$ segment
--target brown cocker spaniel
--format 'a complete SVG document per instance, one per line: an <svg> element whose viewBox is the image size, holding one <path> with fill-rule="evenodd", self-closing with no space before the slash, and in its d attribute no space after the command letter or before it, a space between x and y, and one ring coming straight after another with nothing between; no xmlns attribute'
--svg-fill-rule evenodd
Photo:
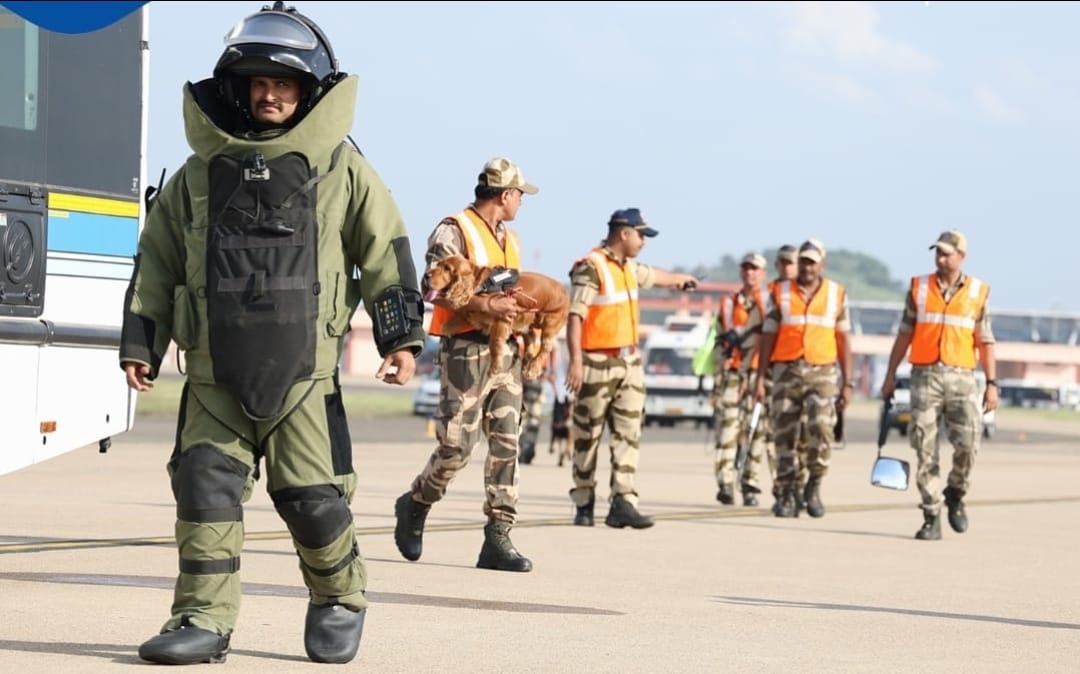
<svg viewBox="0 0 1080 674"><path fill-rule="evenodd" d="M462 256L449 256L437 262L425 275L425 285L430 291L425 299L432 301L441 297L456 313L445 326L446 334L452 334L468 324L488 335L492 358L492 372L500 372L511 334L524 334L524 352L523 379L534 379L540 376L548 356L555 346L558 335L568 320L569 297L565 287L553 278L541 274L521 271L515 284L503 292L515 300L519 311L513 322L499 319L486 312L464 309L470 298L478 292L493 272L493 267L479 266Z"/></svg>

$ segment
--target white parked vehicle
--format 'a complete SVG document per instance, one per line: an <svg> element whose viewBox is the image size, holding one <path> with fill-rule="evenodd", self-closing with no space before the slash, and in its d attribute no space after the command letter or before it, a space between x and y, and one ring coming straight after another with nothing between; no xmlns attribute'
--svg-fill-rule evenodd
<svg viewBox="0 0 1080 674"><path fill-rule="evenodd" d="M712 424L714 411L710 400L713 386L712 376L699 377L693 373L692 361L695 351L707 340L710 319L669 317L662 329L652 334L646 341L643 354L644 374L646 392L645 413L645 425L657 424L671 426L680 421L691 421L701 424Z"/></svg>

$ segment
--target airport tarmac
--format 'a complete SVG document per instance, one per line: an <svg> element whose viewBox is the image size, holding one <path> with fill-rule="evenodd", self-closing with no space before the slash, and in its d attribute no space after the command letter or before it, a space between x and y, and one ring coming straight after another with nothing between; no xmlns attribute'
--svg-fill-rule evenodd
<svg viewBox="0 0 1080 674"><path fill-rule="evenodd" d="M692 428L647 430L638 480L642 511L656 516L657 526L640 532L605 527L608 467L604 448L600 462L596 528L572 527L569 467L557 468L543 432L536 461L520 470L520 519L512 534L515 545L535 563L533 573L518 574L475 569L482 538L482 449L429 515L422 560L404 562L393 544L393 501L409 484L434 447L421 418L352 423L359 491L353 505L360 546L368 562L370 607L359 656L348 668L376 672L1074 672L1080 659L1080 449L1080 425L999 418L998 435L978 455L967 505L971 528L961 536L943 524L943 541L925 542L912 539L922 522L915 483L903 492L872 487L868 476L875 453L873 407L853 409L845 449L836 450L822 492L828 513L822 518L775 519L767 493L759 508L718 505L706 432ZM172 537L174 506L164 468L173 441L172 420L140 417L134 431L116 438L106 455L91 446L0 478L0 595L5 612L0 627L0 670L14 672L112 672L140 665L135 648L159 629L169 610L177 561ZM302 633L306 596L287 533L260 482L245 511L244 600L227 662L213 671L290 672L316 669L304 656ZM915 461L905 439L891 435L886 454Z"/></svg>

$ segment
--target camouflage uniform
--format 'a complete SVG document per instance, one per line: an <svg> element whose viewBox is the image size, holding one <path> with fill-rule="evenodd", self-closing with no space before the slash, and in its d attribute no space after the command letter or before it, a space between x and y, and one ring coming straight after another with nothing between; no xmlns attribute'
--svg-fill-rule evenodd
<svg viewBox="0 0 1080 674"><path fill-rule="evenodd" d="M967 493L970 483L970 473L980 445L983 418L979 389L972 370L946 366L939 363L931 366L913 366L911 374L911 394L912 422L910 430L910 444L917 454L916 482L921 496L921 507L927 515L938 516L943 501L939 462L939 421L943 421L948 440L954 447L952 466L947 478L947 487L962 496ZM899 333L912 333L916 322L917 311L914 299L908 292ZM980 341L985 344L994 344L989 307L985 306L982 314L977 320ZM968 277L962 274L952 286L943 290L945 301L951 299L960 289Z"/></svg>
<svg viewBox="0 0 1080 674"><path fill-rule="evenodd" d="M776 485L778 490L795 495L800 468L804 469L808 475L808 484L819 482L827 473L835 429L838 370L837 364L813 365L800 359L792 362L772 362L769 371L773 391L771 397L777 460ZM845 293L841 292L834 332L848 332L850 328L850 317ZM781 321L781 308L770 299L763 332L777 334ZM805 444L801 441L805 430Z"/></svg>
<svg viewBox="0 0 1080 674"><path fill-rule="evenodd" d="M521 416L521 426L519 443L520 451L520 462L524 464L530 464L534 457L543 411L543 402L542 397L544 382L544 378L537 378L523 382L523 394Z"/></svg>
<svg viewBox="0 0 1080 674"><path fill-rule="evenodd" d="M638 501L634 480L638 465L645 400L644 373L642 356L636 345L628 345L627 354L614 355L584 351L583 356L583 381L573 408L573 478L575 486L569 493L576 506L582 507L595 501L595 476L599 447L606 424L610 426L611 473L610 480L611 498L620 495L630 504L636 506ZM571 271L571 300L570 313L585 317L599 290L599 279L593 266L586 262L578 262ZM632 261L627 261L634 271L639 287L646 288L654 285L654 273L651 267Z"/></svg>
<svg viewBox="0 0 1080 674"><path fill-rule="evenodd" d="M752 395L739 396L740 387L752 392L752 372L750 368L756 349L763 318L753 297L738 291L732 299L741 303L748 313L747 323L739 328L742 338L739 345L742 353L741 367L724 372L723 341L725 330L718 330L714 359L719 370L714 379L713 395L716 409L714 420L716 434L714 471L720 491L716 497L724 503L731 503L736 476L734 470L739 445L749 441L749 452L742 476L738 476L744 497L752 506L757 500L749 495L760 493L759 475L766 439L765 409L764 408L752 438L747 438L753 405Z"/></svg>
<svg viewBox="0 0 1080 674"><path fill-rule="evenodd" d="M431 504L442 499L448 486L458 471L468 464L473 449L487 436L488 453L484 466L485 500L482 511L491 519L511 523L515 521L518 496L518 436L522 398L521 356L518 347L510 349L502 373L490 376L491 357L487 336L477 332L442 337L440 350L441 386L439 407L435 417L435 431L438 444L425 467L412 484L412 494L420 503ZM429 239L426 259L429 266L447 256L463 254L464 246L460 231L450 218L441 222ZM495 226L498 233L508 235L504 223Z"/></svg>

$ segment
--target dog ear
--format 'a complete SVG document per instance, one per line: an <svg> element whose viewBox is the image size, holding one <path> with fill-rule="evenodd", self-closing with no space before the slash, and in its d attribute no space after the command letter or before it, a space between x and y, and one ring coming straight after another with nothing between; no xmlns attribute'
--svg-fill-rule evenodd
<svg viewBox="0 0 1080 674"><path fill-rule="evenodd" d="M465 258L458 255L444 260L452 279L444 292L447 301L457 310L468 302L476 287L473 283L472 263Z"/></svg>

